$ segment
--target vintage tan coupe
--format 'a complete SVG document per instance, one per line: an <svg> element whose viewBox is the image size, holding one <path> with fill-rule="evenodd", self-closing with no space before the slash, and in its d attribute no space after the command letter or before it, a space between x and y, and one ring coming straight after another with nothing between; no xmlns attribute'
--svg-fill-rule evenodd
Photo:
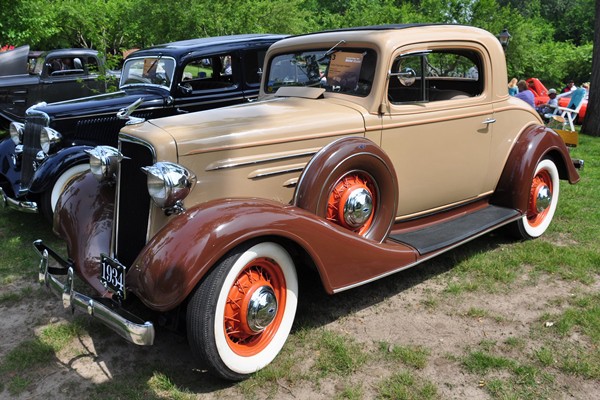
<svg viewBox="0 0 600 400"><path fill-rule="evenodd" d="M83 310L135 344L152 345L155 325L126 311L134 298L161 317L182 315L192 350L216 375L237 381L269 364L281 350L293 325L298 299L298 276L316 269L326 292L334 294L411 267L506 224L522 239L537 238L546 231L557 208L560 180L576 183L580 177L560 137L541 123L533 107L507 94L505 56L496 37L478 28L450 25L405 25L345 29L287 38L273 45L267 53L259 102L129 124L119 134L119 148L99 147L90 152L91 172L74 179L59 201L54 227L68 245L68 261L39 241L34 244L42 256L40 281L62 294L65 307ZM98 293L92 298L74 290L75 275Z"/></svg>

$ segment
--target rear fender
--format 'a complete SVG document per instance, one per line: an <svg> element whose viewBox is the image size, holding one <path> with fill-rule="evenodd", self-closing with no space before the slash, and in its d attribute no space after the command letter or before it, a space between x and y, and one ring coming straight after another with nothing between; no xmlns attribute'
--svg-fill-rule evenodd
<svg viewBox="0 0 600 400"><path fill-rule="evenodd" d="M551 157L559 170L560 179L567 180L572 184L577 183L580 178L575 168L562 138L553 130L541 125L534 125L525 129L517 140L508 158L495 191L490 202L496 205L513 208L523 213L527 211L530 187L537 164L545 157Z"/></svg>
<svg viewBox="0 0 600 400"><path fill-rule="evenodd" d="M327 293L386 274L398 266L413 263L416 259L415 251L403 245L382 243L366 239L326 220L300 208L262 199L226 199L209 202L190 209L186 212L171 219L147 244L135 260L127 276L128 287L150 308L161 311L167 311L182 303L211 268L230 251L240 244L252 240L276 240L280 238L301 248L310 256L318 271Z"/></svg>
<svg viewBox="0 0 600 400"><path fill-rule="evenodd" d="M74 146L63 149L47 158L39 167L36 171L29 189L30 193L41 193L51 189L58 178L68 169L76 165L89 163L89 155L84 152L88 149L94 149L90 146Z"/></svg>

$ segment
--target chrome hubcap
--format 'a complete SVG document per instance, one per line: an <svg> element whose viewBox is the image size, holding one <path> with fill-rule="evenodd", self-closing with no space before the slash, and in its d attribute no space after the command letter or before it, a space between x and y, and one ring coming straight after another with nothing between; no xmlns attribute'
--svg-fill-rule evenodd
<svg viewBox="0 0 600 400"><path fill-rule="evenodd" d="M542 212L550 206L552 199L552 194L548 186L544 185L539 190L537 194L536 203L536 209L538 213Z"/></svg>
<svg viewBox="0 0 600 400"><path fill-rule="evenodd" d="M263 331L274 319L277 313L277 300L273 290L270 286L262 286L253 293L248 304L248 308L247 319L249 328L254 332L258 333Z"/></svg>
<svg viewBox="0 0 600 400"><path fill-rule="evenodd" d="M344 221L351 227L356 228L362 226L370 217L373 211L373 201L370 192L364 188L354 190L350 193L344 206Z"/></svg>

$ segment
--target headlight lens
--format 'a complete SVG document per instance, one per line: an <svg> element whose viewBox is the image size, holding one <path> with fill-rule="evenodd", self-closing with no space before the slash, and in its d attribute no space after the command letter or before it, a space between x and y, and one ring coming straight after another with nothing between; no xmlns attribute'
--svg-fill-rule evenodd
<svg viewBox="0 0 600 400"><path fill-rule="evenodd" d="M62 138L59 132L51 128L47 127L43 127L40 134L40 143L42 151L48 155L52 145L59 142Z"/></svg>
<svg viewBox="0 0 600 400"><path fill-rule="evenodd" d="M196 182L196 176L184 167L174 163L166 162L159 162L149 167L143 167L142 169L147 175L147 184L149 193L156 205L162 208L166 208L174 206L176 202L184 199L192 190Z"/></svg>
<svg viewBox="0 0 600 400"><path fill-rule="evenodd" d="M24 130L24 124L22 123L15 122L11 122L9 128L9 130L11 138L15 145L18 145L22 143L23 134Z"/></svg>
<svg viewBox="0 0 600 400"><path fill-rule="evenodd" d="M123 159L123 155L115 148L110 146L98 146L93 149L84 151L90 156L90 168L92 173L99 181L114 180L119 162Z"/></svg>

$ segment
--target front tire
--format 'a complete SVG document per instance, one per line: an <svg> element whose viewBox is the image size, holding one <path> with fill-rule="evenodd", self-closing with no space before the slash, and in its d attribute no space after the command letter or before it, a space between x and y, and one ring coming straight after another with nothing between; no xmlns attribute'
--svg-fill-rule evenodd
<svg viewBox="0 0 600 400"><path fill-rule="evenodd" d="M298 284L295 266L288 252L281 246L272 242L264 242L249 246L243 246L234 250L210 271L191 297L187 311L187 325L188 339L193 352L205 363L211 372L220 377L230 380L240 380L268 365L279 353L286 341L293 323L297 306Z"/></svg>
<svg viewBox="0 0 600 400"><path fill-rule="evenodd" d="M558 202L559 196L559 173L555 163L550 159L542 159L537 166L531 184L529 192L528 205L527 211L522 218L516 221L515 232L518 237L526 240L536 238L542 235L548 228L554 216Z"/></svg>

